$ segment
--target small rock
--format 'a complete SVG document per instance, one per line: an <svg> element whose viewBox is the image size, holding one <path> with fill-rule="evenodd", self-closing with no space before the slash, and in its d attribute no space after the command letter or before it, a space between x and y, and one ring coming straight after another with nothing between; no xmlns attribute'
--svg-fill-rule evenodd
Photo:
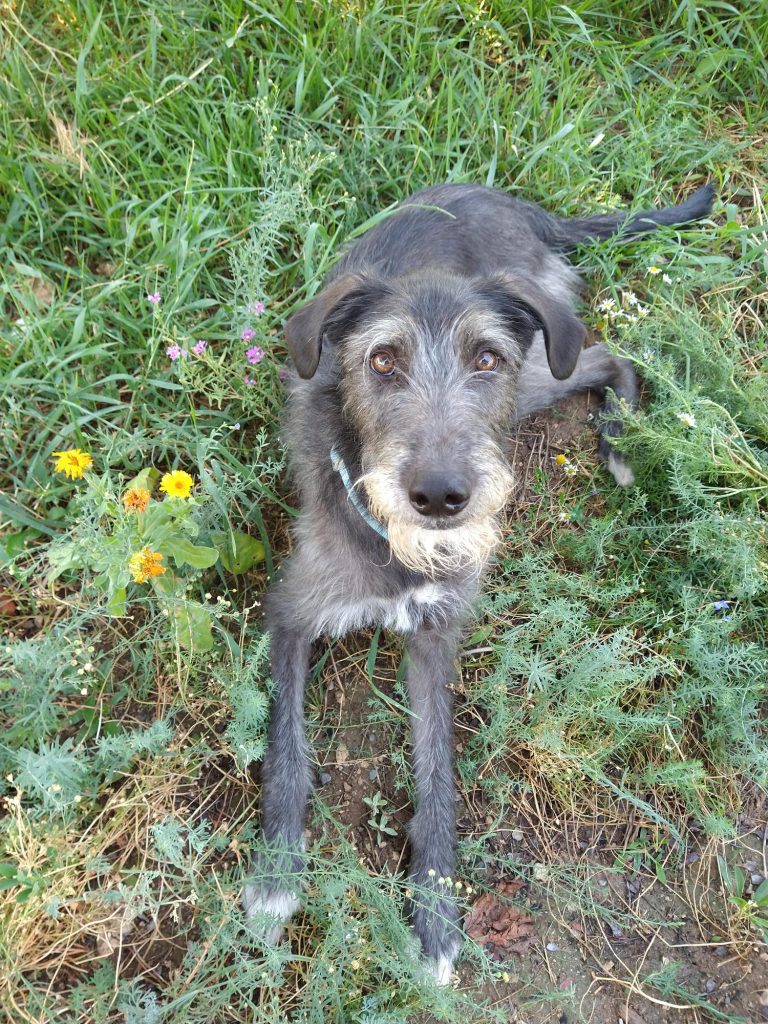
<svg viewBox="0 0 768 1024"><path fill-rule="evenodd" d="M757 873L753 873L750 877L751 882L753 886L759 886L763 882L764 878L763 874Z"/></svg>
<svg viewBox="0 0 768 1024"><path fill-rule="evenodd" d="M623 937L623 931L619 926L612 922L610 922L610 928L613 938L619 938Z"/></svg>
<svg viewBox="0 0 768 1024"><path fill-rule="evenodd" d="M335 754L335 760L338 765L341 765L346 763L349 757L349 753L348 749L344 743L340 743Z"/></svg>
<svg viewBox="0 0 768 1024"><path fill-rule="evenodd" d="M377 769L373 768L368 772L368 777L370 781L376 781L378 777Z"/></svg>
<svg viewBox="0 0 768 1024"><path fill-rule="evenodd" d="M727 953L727 949L724 945L720 945L715 948L714 952L716 956L721 957L725 957Z"/></svg>
<svg viewBox="0 0 768 1024"><path fill-rule="evenodd" d="M557 952L559 948L556 942L547 942L546 947L547 951L552 952Z"/></svg>
<svg viewBox="0 0 768 1024"><path fill-rule="evenodd" d="M332 781L332 777L330 773L324 772L320 774L320 783L324 786L328 784Z"/></svg>
<svg viewBox="0 0 768 1024"><path fill-rule="evenodd" d="M744 863L744 867L749 871L752 872L756 871L758 867L758 863L753 860L748 860Z"/></svg>
<svg viewBox="0 0 768 1024"><path fill-rule="evenodd" d="M692 865L696 863L700 860L700 855L695 852L691 852L686 856L685 861L687 865Z"/></svg>
<svg viewBox="0 0 768 1024"><path fill-rule="evenodd" d="M606 879L602 878L601 878L597 880L597 884L601 887L606 887L608 883Z"/></svg>
<svg viewBox="0 0 768 1024"><path fill-rule="evenodd" d="M710 978L705 982L706 992L710 993L714 992L717 988L717 984L715 980Z"/></svg>
<svg viewBox="0 0 768 1024"><path fill-rule="evenodd" d="M524 832L520 829L514 829L511 834L511 838L514 842L518 842L522 841L524 837Z"/></svg>

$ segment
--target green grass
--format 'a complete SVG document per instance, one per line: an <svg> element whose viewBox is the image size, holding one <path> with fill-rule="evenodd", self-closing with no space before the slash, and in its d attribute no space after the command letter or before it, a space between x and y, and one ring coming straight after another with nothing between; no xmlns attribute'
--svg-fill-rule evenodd
<svg viewBox="0 0 768 1024"><path fill-rule="evenodd" d="M264 952L244 927L236 906L257 821L258 789L250 773L262 753L268 688L257 601L287 550L293 498L280 481L281 322L319 283L341 245L390 203L431 182L471 180L501 186L563 214L672 202L709 177L721 198L712 220L694 228L582 249L587 323L600 324L599 301L638 293L649 314L627 330L610 318L600 329L636 360L644 381L644 400L621 443L637 471L637 488L618 494L595 460L591 433L575 434L568 451L581 473L566 479L537 447L473 636L467 638L458 707L460 780L475 817L464 828L462 876L481 889L502 873L518 872L550 901L576 899L591 920L599 919L584 864L563 865L553 846L549 881L535 878L495 843L525 813L540 822L543 857L559 819L639 821L650 865L665 850L672 871L702 834L722 853L737 835L747 793L768 783L764 733L768 394L765 382L768 240L765 211L768 112L764 84L768 15L760 2L648 4L509 2L127 3L17 2L0 5L0 359L2 708L0 858L0 1012L10 1021L244 1024L274 1020L368 1022L507 1019L480 983L499 971L468 943L463 991L435 992L402 957L404 878L360 864L341 810L316 803L314 872L294 945ZM92 547L117 514L109 494L148 467L188 470L200 482L199 537L248 532L264 544L265 560L243 575L186 566L172 602L129 584L126 616L108 617L93 566L50 574L49 553L72 538ZM401 682L383 640L376 659L324 650L310 697L310 719L327 725L323 683L339 671L377 683L365 712L384 737L403 791L383 794L397 808L409 797ZM53 472L51 452L75 446L91 452L103 490L77 503L78 485ZM172 614L193 605L209 608L214 649L190 652ZM683 985L648 966L646 989L691 1003ZM524 999L531 1015L564 995L533 978ZM240 334L249 325L267 356L255 369L245 364ZM170 362L165 349L208 341L206 357ZM730 935L743 955L756 935L729 917ZM722 923L700 926L707 942ZM728 619L711 605L729 600ZM657 264L673 281L647 274Z"/></svg>

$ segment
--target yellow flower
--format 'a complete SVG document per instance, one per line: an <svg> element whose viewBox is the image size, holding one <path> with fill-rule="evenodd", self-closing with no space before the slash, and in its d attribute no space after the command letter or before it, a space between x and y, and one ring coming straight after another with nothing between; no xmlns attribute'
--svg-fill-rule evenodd
<svg viewBox="0 0 768 1024"><path fill-rule="evenodd" d="M150 500L150 492L144 488L136 487L128 490L124 495L122 500L126 511L139 513L146 511Z"/></svg>
<svg viewBox="0 0 768 1024"><path fill-rule="evenodd" d="M151 578L165 573L166 569L161 564L163 557L160 553L151 551L146 545L142 550L132 555L129 561L129 569L136 583L144 583Z"/></svg>
<svg viewBox="0 0 768 1024"><path fill-rule="evenodd" d="M559 454L553 458L557 465L565 465L567 461L567 457L563 454Z"/></svg>
<svg viewBox="0 0 768 1024"><path fill-rule="evenodd" d="M177 497L183 499L188 498L194 485L194 478L181 469L173 472L164 474L161 481L160 490L170 497Z"/></svg>
<svg viewBox="0 0 768 1024"><path fill-rule="evenodd" d="M93 463L92 457L87 453L78 448L70 450L57 452L53 452L52 456L58 460L55 466L55 471L60 472L64 472L70 479L79 479L83 477L84 473L92 467Z"/></svg>

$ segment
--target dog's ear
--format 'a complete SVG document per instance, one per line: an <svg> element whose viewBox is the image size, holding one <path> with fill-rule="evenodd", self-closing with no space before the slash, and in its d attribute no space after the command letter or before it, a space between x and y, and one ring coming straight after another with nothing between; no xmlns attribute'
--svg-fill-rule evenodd
<svg viewBox="0 0 768 1024"><path fill-rule="evenodd" d="M384 291L382 286L358 274L346 274L333 281L316 296L293 314L283 326L288 350L300 376L304 379L309 379L315 374L320 358L324 335L335 341L357 321L370 306L374 299Z"/></svg>
<svg viewBox="0 0 768 1024"><path fill-rule="evenodd" d="M509 324L512 334L526 327L543 332L549 366L553 377L559 380L565 379L573 373L586 336L586 328L573 311L566 300L552 298L536 285L527 280L504 275L500 275L482 283L481 290L494 304L499 312Z"/></svg>

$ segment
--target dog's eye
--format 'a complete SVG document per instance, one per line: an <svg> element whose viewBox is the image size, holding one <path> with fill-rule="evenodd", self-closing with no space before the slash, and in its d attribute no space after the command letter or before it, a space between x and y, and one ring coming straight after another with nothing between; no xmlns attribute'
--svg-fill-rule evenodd
<svg viewBox="0 0 768 1024"><path fill-rule="evenodd" d="M477 357L475 363L476 370L483 372L490 372L498 368L500 360L498 355L491 351L487 350L480 353Z"/></svg>
<svg viewBox="0 0 768 1024"><path fill-rule="evenodd" d="M381 350L372 355L370 361L371 368L379 375L384 376L389 376L393 374L396 366L395 359L392 353L386 350Z"/></svg>

